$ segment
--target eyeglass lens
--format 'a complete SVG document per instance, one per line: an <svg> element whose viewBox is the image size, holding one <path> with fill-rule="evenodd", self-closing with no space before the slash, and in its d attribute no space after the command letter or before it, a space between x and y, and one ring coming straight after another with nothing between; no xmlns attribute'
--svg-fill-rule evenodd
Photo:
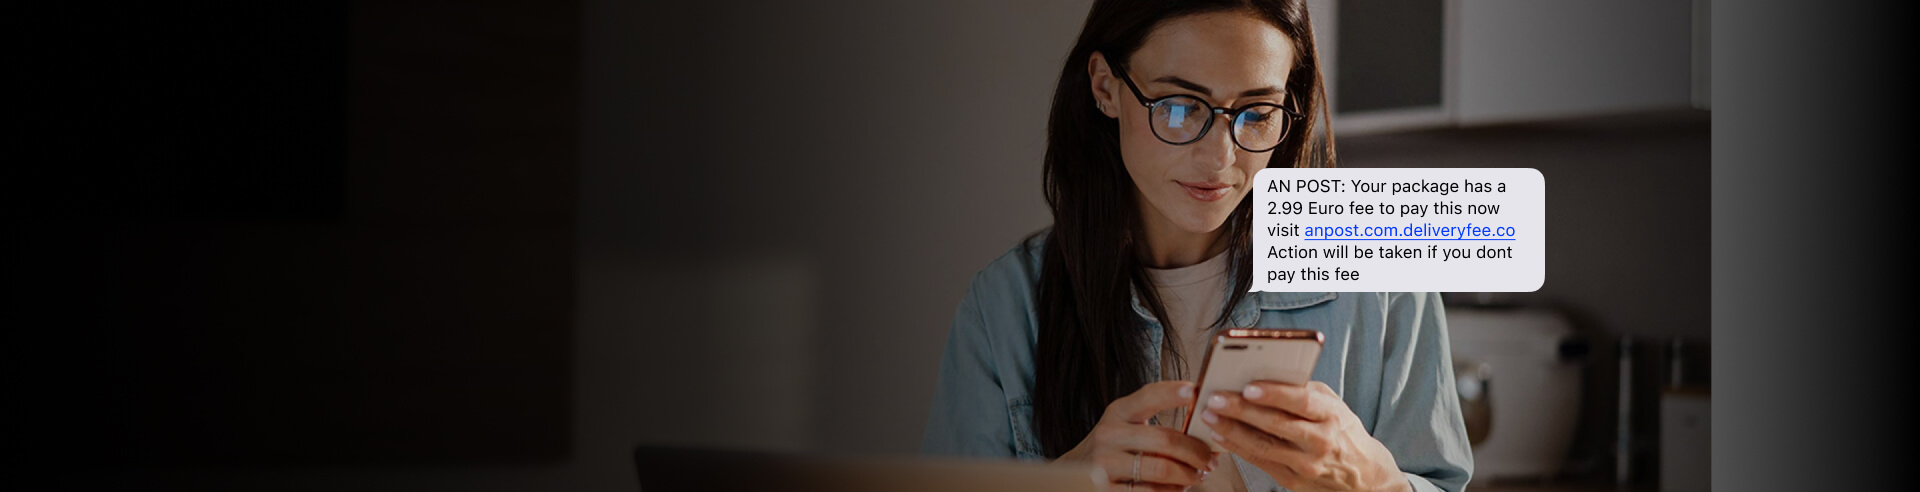
<svg viewBox="0 0 1920 492"><path fill-rule="evenodd" d="M1152 108L1153 130L1161 139L1173 144L1184 144L1199 140L1210 128L1214 114L1212 107L1197 98L1177 96L1158 101ZM1276 147L1285 133L1286 119L1277 106L1265 105L1253 105L1232 115L1231 126L1234 139L1241 146L1251 151L1263 151Z"/></svg>

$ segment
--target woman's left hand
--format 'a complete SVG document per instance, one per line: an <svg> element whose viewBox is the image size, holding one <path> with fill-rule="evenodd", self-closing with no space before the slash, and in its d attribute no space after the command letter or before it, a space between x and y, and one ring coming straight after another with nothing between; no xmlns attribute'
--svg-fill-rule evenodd
<svg viewBox="0 0 1920 492"><path fill-rule="evenodd" d="M1304 386L1261 381L1247 386L1241 393L1219 392L1208 397L1200 417L1214 432L1214 438L1223 447L1265 471L1283 486L1296 491L1406 491L1412 488L1385 446L1368 434L1358 418L1329 386L1316 380Z"/></svg>

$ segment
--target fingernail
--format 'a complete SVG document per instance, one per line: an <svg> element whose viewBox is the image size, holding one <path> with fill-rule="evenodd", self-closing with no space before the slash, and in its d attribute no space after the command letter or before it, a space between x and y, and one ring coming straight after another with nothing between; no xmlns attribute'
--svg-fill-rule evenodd
<svg viewBox="0 0 1920 492"><path fill-rule="evenodd" d="M1223 435L1219 433L1215 432L1211 434L1211 438L1218 442L1224 443L1225 439Z"/></svg>
<svg viewBox="0 0 1920 492"><path fill-rule="evenodd" d="M1264 392L1258 386L1250 385L1243 390L1243 396L1250 399L1256 399L1261 397Z"/></svg>
<svg viewBox="0 0 1920 492"><path fill-rule="evenodd" d="M1209 400L1209 408L1222 409L1227 405L1227 401L1222 396L1214 395Z"/></svg>
<svg viewBox="0 0 1920 492"><path fill-rule="evenodd" d="M1209 424L1217 424L1218 419L1217 415L1210 410L1203 410L1201 417L1203 421Z"/></svg>
<svg viewBox="0 0 1920 492"><path fill-rule="evenodd" d="M1183 398L1192 398L1194 395L1194 387L1190 384L1182 385L1178 391L1178 395Z"/></svg>

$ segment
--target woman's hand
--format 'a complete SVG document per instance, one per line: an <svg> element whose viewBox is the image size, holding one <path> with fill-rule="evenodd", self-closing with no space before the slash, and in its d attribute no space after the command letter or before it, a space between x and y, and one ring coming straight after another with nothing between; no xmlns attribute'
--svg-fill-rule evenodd
<svg viewBox="0 0 1920 492"><path fill-rule="evenodd" d="M1149 419L1161 411L1186 405L1194 401L1194 384L1186 381L1164 381L1145 385L1135 392L1112 402L1086 438L1074 448L1061 456L1060 460L1088 461L1104 472L1109 481L1106 485L1107 490L1178 491L1199 483L1212 469L1214 456L1209 446L1200 440L1175 430L1149 423Z"/></svg>
<svg viewBox="0 0 1920 492"><path fill-rule="evenodd" d="M1410 491L1411 487L1384 445L1367 433L1358 418L1329 386L1316 380L1304 386L1261 381L1249 385L1239 394L1220 392L1208 397L1200 417L1211 428L1223 447L1267 472L1283 486L1296 491Z"/></svg>

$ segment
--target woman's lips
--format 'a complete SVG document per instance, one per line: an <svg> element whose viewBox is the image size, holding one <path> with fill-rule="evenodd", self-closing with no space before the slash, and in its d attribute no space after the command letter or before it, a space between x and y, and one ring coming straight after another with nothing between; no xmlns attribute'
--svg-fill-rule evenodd
<svg viewBox="0 0 1920 492"><path fill-rule="evenodd" d="M1193 182L1176 181L1190 196L1199 201L1208 202L1216 201L1225 198L1232 189L1231 185L1223 183Z"/></svg>

